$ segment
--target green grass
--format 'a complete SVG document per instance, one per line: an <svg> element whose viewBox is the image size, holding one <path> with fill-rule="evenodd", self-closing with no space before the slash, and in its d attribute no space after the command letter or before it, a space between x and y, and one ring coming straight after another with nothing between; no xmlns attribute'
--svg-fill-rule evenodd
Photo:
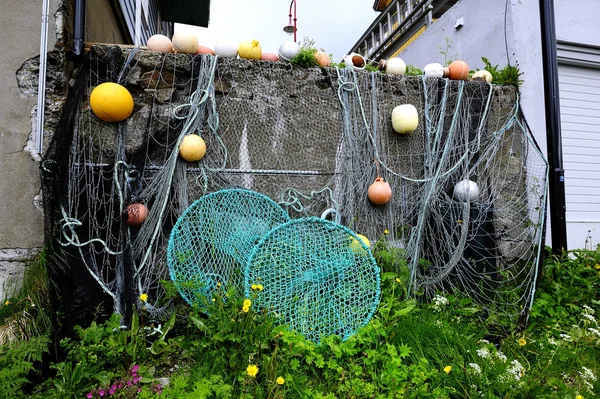
<svg viewBox="0 0 600 399"><path fill-rule="evenodd" d="M165 320L149 320L144 312L135 316L128 330L120 329L118 315L106 323L78 329L75 336L58 343L66 354L51 365L53 373L24 393L28 375L49 344L41 330L32 330L29 336L0 347L0 386L10 397L53 398L81 398L117 387L115 397L132 398L550 398L587 398L600 394L600 327L596 318L600 313L600 251L574 251L562 257L550 257L545 263L527 328L520 329L513 325L490 326L487 312L467 299L440 293L446 300L429 304L406 298L408 273L400 252L385 248L378 242L375 246L375 256L383 272L381 302L373 320L345 342L336 337L325 338L319 346L282 326L270 315L253 310L244 311L243 299L230 296L226 302L219 297L209 302L209 316L180 303ZM29 277L25 292L14 298L35 298L44 281ZM160 377L170 378L168 387L158 386ZM255 377L247 374L250 365L259 367ZM4 322L15 316L2 307ZM117 388L128 383L135 388Z"/></svg>

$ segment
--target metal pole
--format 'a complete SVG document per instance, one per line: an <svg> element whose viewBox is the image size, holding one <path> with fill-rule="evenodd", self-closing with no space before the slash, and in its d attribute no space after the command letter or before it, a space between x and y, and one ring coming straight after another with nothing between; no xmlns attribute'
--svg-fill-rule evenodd
<svg viewBox="0 0 600 399"><path fill-rule="evenodd" d="M562 151L560 108L555 22L553 0L540 0L540 13L543 66L546 127L548 161L550 169L549 183L550 221L551 227L552 249L554 254L559 254L567 250L566 209L564 173Z"/></svg>
<svg viewBox="0 0 600 399"><path fill-rule="evenodd" d="M136 0L135 7L135 30L134 45L137 46L141 46L141 22L142 14L142 0Z"/></svg>
<svg viewBox="0 0 600 399"><path fill-rule="evenodd" d="M292 0L290 4L289 13L290 22L292 19L292 14L293 16L293 39L295 43L296 41L297 21L296 4L296 0ZM292 12L292 5L293 7L293 15Z"/></svg>
<svg viewBox="0 0 600 399"><path fill-rule="evenodd" d="M296 4L296 0L293 0L294 8L294 20L293 18L294 26L294 42L296 42L297 23L297 17Z"/></svg>
<svg viewBox="0 0 600 399"><path fill-rule="evenodd" d="M37 126L36 135L36 151L41 158L43 148L44 121L45 105L46 76L47 62L47 45L48 29L49 7L49 0L43 0L42 18L41 25L40 56L39 66L38 89L37 107L36 122Z"/></svg>

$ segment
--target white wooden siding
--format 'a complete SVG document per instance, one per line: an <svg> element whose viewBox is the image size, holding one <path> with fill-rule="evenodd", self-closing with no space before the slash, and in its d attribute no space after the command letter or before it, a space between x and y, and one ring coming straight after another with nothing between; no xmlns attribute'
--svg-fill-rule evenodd
<svg viewBox="0 0 600 399"><path fill-rule="evenodd" d="M588 237L588 230L593 245L600 243L600 70L596 69L560 64L559 71L563 156L565 175L565 185L567 210L566 215L568 231L569 248L583 248Z"/></svg>

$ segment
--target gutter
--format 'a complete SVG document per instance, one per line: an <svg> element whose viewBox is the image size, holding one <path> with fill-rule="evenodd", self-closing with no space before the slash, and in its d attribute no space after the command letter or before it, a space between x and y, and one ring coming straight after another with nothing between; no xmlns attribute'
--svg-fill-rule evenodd
<svg viewBox="0 0 600 399"><path fill-rule="evenodd" d="M67 53L67 58L73 61L80 61L84 54L85 34L85 30L86 4L86 0L75 0L74 13L74 21L73 32L74 30L72 50Z"/></svg>
<svg viewBox="0 0 600 399"><path fill-rule="evenodd" d="M564 173L563 164L560 108L556 36L555 23L554 4L553 0L539 0L543 67L547 147L547 151L549 166L549 183L550 221L552 245L552 252L556 255L562 254L567 248L566 207Z"/></svg>

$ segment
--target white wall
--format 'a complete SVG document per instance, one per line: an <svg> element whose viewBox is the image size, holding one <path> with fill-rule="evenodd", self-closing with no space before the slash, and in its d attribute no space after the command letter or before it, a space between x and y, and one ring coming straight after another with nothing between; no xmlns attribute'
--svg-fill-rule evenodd
<svg viewBox="0 0 600 399"><path fill-rule="evenodd" d="M491 63L502 68L507 64L507 46L511 64L517 62L523 74L521 78L525 81L520 89L523 109L540 147L546 152L545 123L543 100L543 88L540 25L537 1L527 0L509 0L507 4L500 0L461 0L429 28L407 49L399 55L407 63L422 69L427 63L436 62L444 63L444 56L440 54L439 47L445 47L445 38L450 38L452 43L448 53L451 59L462 59L469 64L470 69L483 68L482 56L487 57ZM465 24L460 28L455 30L455 22L462 17ZM506 25L506 42L505 39L505 21Z"/></svg>
<svg viewBox="0 0 600 399"><path fill-rule="evenodd" d="M554 0L557 36L557 40L583 44L600 46L600 1L596 0Z"/></svg>

